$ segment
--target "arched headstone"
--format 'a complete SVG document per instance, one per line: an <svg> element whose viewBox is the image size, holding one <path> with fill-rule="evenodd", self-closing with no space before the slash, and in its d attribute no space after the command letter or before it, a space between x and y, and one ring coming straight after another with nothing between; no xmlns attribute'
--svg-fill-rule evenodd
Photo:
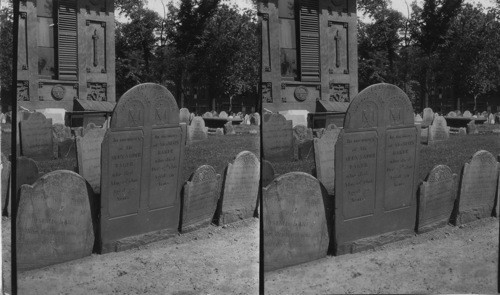
<svg viewBox="0 0 500 295"><path fill-rule="evenodd" d="M430 108L425 108L423 111L423 119L422 126L426 127L432 124L432 123L434 119L434 113L432 109Z"/></svg>
<svg viewBox="0 0 500 295"><path fill-rule="evenodd" d="M219 118L227 119L228 118L228 114L224 111L221 111L219 115Z"/></svg>
<svg viewBox="0 0 500 295"><path fill-rule="evenodd" d="M442 116L436 116L434 119L433 123L429 126L428 131L428 143L431 143L439 141L445 141L449 139L449 133L450 127L447 126L447 124L446 119Z"/></svg>
<svg viewBox="0 0 500 295"><path fill-rule="evenodd" d="M204 140L208 138L208 127L205 127L205 122L203 118L198 116L192 119L191 123L188 127L188 138L190 142Z"/></svg>
<svg viewBox="0 0 500 295"><path fill-rule="evenodd" d="M274 114L265 114L263 122L262 131L263 158L272 162L275 161L282 161L291 160L293 157L293 136L292 121L286 120L284 116L280 114L272 113Z"/></svg>
<svg viewBox="0 0 500 295"><path fill-rule="evenodd" d="M27 119L20 122L20 134L22 155L28 157L39 160L53 159L54 150L53 149L52 119L46 119L42 113L34 112Z"/></svg>

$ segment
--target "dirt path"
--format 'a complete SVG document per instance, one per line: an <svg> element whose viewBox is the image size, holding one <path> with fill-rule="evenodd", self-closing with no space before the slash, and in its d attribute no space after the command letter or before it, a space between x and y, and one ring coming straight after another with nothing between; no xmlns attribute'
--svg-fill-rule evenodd
<svg viewBox="0 0 500 295"><path fill-rule="evenodd" d="M90 257L19 274L18 285L19 294L184 294L258 294L259 248L259 220L255 218L231 224L224 228L212 226L167 240L156 242L137 249L102 255L95 254Z"/></svg>
<svg viewBox="0 0 500 295"><path fill-rule="evenodd" d="M383 246L376 250L335 257L329 257L308 263L279 270L265 273L265 294L303 294L382 293L439 293L485 293L490 294L497 293L499 248L499 220L492 217L467 224L461 228L448 226L405 240Z"/></svg>

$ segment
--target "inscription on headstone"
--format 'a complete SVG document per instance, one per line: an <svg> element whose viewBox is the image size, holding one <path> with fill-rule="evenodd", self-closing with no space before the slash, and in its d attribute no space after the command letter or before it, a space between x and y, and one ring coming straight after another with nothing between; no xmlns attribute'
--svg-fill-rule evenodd
<svg viewBox="0 0 500 295"><path fill-rule="evenodd" d="M106 130L107 129L99 128L88 130L83 137L77 137L76 141L78 157L77 156L78 164L78 173L86 179L93 189L95 193L100 194L101 168L101 145L103 141Z"/></svg>
<svg viewBox="0 0 500 295"><path fill-rule="evenodd" d="M309 174L301 172L293 172L278 177L268 187L263 188L263 192L264 262L264 270L269 271L326 257L329 243L329 238L324 198L319 181Z"/></svg>
<svg viewBox="0 0 500 295"><path fill-rule="evenodd" d="M283 115L274 113L272 114L264 114L263 131L262 139L264 158L272 162L275 161L282 161L291 160L293 156L293 136L292 121L286 120Z"/></svg>
<svg viewBox="0 0 500 295"><path fill-rule="evenodd" d="M318 180L323 184L330 195L334 195L335 193L335 147L338 137L340 133L340 129L326 129L320 139L316 138L314 140L314 149L316 168L316 172Z"/></svg>
<svg viewBox="0 0 500 295"><path fill-rule="evenodd" d="M38 160L51 159L53 158L53 152L52 119L46 119L44 115L38 112L35 112L29 116L29 118L20 122L21 140L21 147L22 155Z"/></svg>

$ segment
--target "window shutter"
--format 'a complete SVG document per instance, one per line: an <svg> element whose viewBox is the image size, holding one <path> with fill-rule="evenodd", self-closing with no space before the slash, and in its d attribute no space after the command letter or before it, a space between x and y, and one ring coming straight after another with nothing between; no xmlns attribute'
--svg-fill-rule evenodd
<svg viewBox="0 0 500 295"><path fill-rule="evenodd" d="M58 72L60 80L77 80L78 70L77 47L78 49L77 36L77 0L59 0L58 15Z"/></svg>
<svg viewBox="0 0 500 295"><path fill-rule="evenodd" d="M320 69L319 46L320 46L319 39L319 5L317 0L301 0L300 11L300 63L301 81L320 81Z"/></svg>

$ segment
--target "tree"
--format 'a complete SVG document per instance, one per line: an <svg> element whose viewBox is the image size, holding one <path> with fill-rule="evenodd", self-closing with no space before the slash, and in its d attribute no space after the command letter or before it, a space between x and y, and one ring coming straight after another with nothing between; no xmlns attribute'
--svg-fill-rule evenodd
<svg viewBox="0 0 500 295"><path fill-rule="evenodd" d="M13 11L12 4L10 1L7 6L3 7L0 11L0 40L3 42L0 42L0 76L1 98L2 107L9 105L11 105L12 90L13 52Z"/></svg>

